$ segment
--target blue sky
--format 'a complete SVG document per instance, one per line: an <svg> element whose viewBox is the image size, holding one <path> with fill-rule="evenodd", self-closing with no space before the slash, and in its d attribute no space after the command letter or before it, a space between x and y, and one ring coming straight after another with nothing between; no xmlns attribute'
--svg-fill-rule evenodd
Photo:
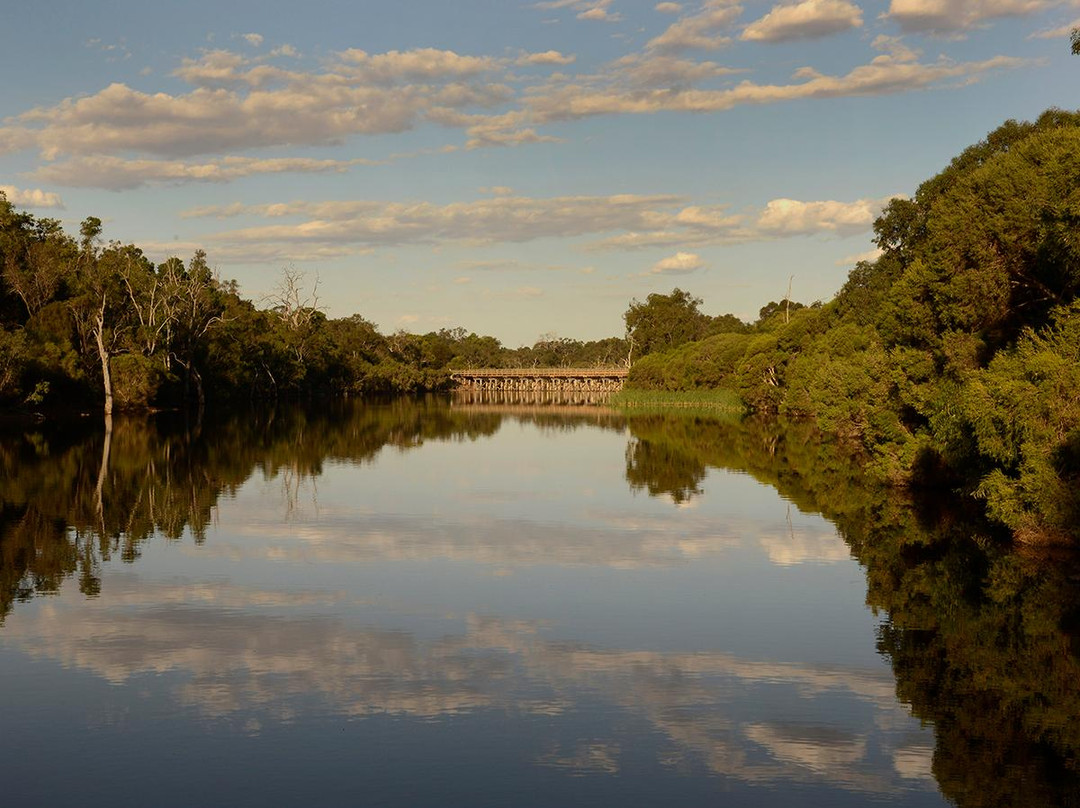
<svg viewBox="0 0 1080 808"><path fill-rule="evenodd" d="M872 251L871 221L890 196L909 194L957 153L1008 118L1031 119L1049 106L1077 109L1080 59L1069 55L1068 29L1080 19L1077 0L856 0L644 2L633 0L400 0L396 2L44 2L29 4L6 0L0 41L9 79L0 86L0 186L18 206L62 220L73 232L86 215L103 219L106 238L137 243L155 260L204 248L212 265L254 299L271 292L286 266L301 271L330 317L361 313L386 332L461 326L517 346L545 334L590 339L621 333L628 301L679 286L704 299L704 311L753 318L760 306L787 293L802 301L827 300L840 288L854 260Z"/></svg>

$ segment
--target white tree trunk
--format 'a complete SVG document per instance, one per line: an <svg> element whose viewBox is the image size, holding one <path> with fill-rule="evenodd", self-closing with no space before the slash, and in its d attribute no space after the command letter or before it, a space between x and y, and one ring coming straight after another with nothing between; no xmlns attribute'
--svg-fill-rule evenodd
<svg viewBox="0 0 1080 808"><path fill-rule="evenodd" d="M106 304L106 298L103 294L102 305L95 318L94 333L101 363L105 393L104 413L107 418L111 416L113 409L113 393L110 369L110 358L103 341L104 319Z"/></svg>

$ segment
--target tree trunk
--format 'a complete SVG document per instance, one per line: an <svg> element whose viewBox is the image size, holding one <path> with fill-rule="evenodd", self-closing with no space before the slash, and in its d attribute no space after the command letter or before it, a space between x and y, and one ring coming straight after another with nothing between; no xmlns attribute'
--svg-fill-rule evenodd
<svg viewBox="0 0 1080 808"><path fill-rule="evenodd" d="M104 294L101 307L96 315L94 333L101 363L105 393L104 413L107 419L113 413L113 393L110 369L110 358L103 341L104 319L106 300Z"/></svg>
<svg viewBox="0 0 1080 808"><path fill-rule="evenodd" d="M190 379L194 382L196 393L196 398L198 409L201 413L205 406L205 397L204 388L202 383L201 376L193 363L190 366Z"/></svg>

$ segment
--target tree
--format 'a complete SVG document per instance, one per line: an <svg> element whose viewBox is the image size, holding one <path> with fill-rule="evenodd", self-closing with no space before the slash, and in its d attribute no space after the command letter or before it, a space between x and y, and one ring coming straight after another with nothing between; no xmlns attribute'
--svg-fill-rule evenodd
<svg viewBox="0 0 1080 808"><path fill-rule="evenodd" d="M9 290L21 300L28 316L32 317L61 292L74 266L75 245L63 231L58 220L46 218L36 219L28 214L17 212L0 192L0 275Z"/></svg>
<svg viewBox="0 0 1080 808"><path fill-rule="evenodd" d="M153 267L138 247L114 242L99 255L81 255L77 282L78 294L69 302L85 341L91 339L100 364L104 391L104 413L109 417L113 411L114 393L110 359L125 348L125 340L130 340L132 328L137 322L125 284L125 278L153 272Z"/></svg>
<svg viewBox="0 0 1080 808"><path fill-rule="evenodd" d="M185 370L185 398L194 384L196 401L201 408L205 399L201 375L196 362L197 353L204 348L204 338L212 326L222 321L225 305L225 300L218 281L207 264L205 251L197 250L185 271L179 272L172 282L174 332L170 356Z"/></svg>
<svg viewBox="0 0 1080 808"><path fill-rule="evenodd" d="M669 296L655 293L649 295L644 303L634 299L624 316L627 338L632 341L640 357L656 351L669 349L704 336L708 329L710 318L699 310L702 300L676 287Z"/></svg>
<svg viewBox="0 0 1080 808"><path fill-rule="evenodd" d="M785 325L789 322L791 313L799 310L805 308L804 304L786 298L779 301L771 301L759 310L759 316L755 325L762 326L778 314L782 314L781 322Z"/></svg>
<svg viewBox="0 0 1080 808"><path fill-rule="evenodd" d="M497 338L489 336L479 336L474 333L470 333L458 340L455 346L456 356L451 362L451 366L465 368L502 367L504 350Z"/></svg>
<svg viewBox="0 0 1080 808"><path fill-rule="evenodd" d="M60 228L59 222L49 219L39 219L28 233L20 249L8 255L4 268L5 279L13 292L23 301L28 313L32 317L53 299L60 290L73 266L74 246Z"/></svg>

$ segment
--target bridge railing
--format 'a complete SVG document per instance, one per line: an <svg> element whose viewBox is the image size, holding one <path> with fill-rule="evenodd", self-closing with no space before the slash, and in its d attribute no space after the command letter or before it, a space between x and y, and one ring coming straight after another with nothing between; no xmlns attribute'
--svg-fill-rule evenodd
<svg viewBox="0 0 1080 808"><path fill-rule="evenodd" d="M451 377L487 377L502 378L519 377L534 378L538 377L555 378L626 378L629 371L625 368L507 368L503 369L479 368L477 369L457 369L451 371Z"/></svg>

